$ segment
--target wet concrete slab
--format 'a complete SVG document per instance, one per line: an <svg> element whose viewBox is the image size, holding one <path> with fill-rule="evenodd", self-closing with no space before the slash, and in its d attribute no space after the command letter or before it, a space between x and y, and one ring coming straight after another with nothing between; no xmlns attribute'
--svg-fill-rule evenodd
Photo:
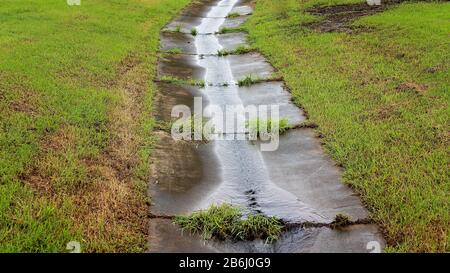
<svg viewBox="0 0 450 273"><path fill-rule="evenodd" d="M191 54L206 55L217 54L217 48L206 48L200 51L196 48L194 36L190 34L183 33L179 32L161 32L161 38L160 47L161 51L168 51L174 49L181 49L183 54ZM225 34L217 35L217 38L220 44L222 49L228 50L230 51L242 46L248 45L246 35L243 33L229 33ZM202 37L196 37L199 39L210 39L212 37L204 36Z"/></svg>
<svg viewBox="0 0 450 273"><path fill-rule="evenodd" d="M288 191L272 183L269 177L268 170L264 163L259 148L247 141L227 139L229 140L215 140L215 150L218 155L222 175L223 179L219 186L211 194L204 196L202 201L198 203L196 210L205 209L214 204L228 203L242 208L244 212L255 213L260 213L270 216L274 216L285 221L297 223L301 222L330 223L333 219L328 219L300 200L294 195Z"/></svg>
<svg viewBox="0 0 450 273"><path fill-rule="evenodd" d="M191 34L187 34L179 32L162 32L160 38L160 47L161 51L169 51L169 50L178 48L182 50L183 53L192 54L196 54L195 40L193 36Z"/></svg>
<svg viewBox="0 0 450 273"><path fill-rule="evenodd" d="M166 32L161 32L161 51L168 51L175 48L181 49L183 54L191 54L206 55L217 54L217 48L207 48L199 52L195 45L195 41L194 37L190 34L183 33L179 32ZM233 50L241 46L247 45L247 35L243 33L228 33L226 34L217 35L217 39L218 39L222 49L229 50ZM202 37L196 37L199 39L210 39L210 37L204 36Z"/></svg>
<svg viewBox="0 0 450 273"><path fill-rule="evenodd" d="M236 28L240 27L248 20L249 16L248 15L244 15L242 16L231 18L226 18L224 22L221 27L222 28Z"/></svg>
<svg viewBox="0 0 450 273"><path fill-rule="evenodd" d="M203 80L205 71L203 68L197 65L197 56L186 55L182 54L165 54L160 57L158 62L157 71L158 78L165 76L171 76L176 77L182 79L196 79Z"/></svg>
<svg viewBox="0 0 450 273"><path fill-rule="evenodd" d="M218 0L203 0L201 1L193 1L188 7L184 9L181 13L182 16L201 17L206 17L210 11L212 7L216 6L220 1Z"/></svg>
<svg viewBox="0 0 450 273"><path fill-rule="evenodd" d="M277 151L261 153L268 170L271 179L275 184L297 196L297 198L327 217L332 218L337 214L342 213L346 214L354 220L367 218L368 214L357 195L347 186L341 182L341 170L335 164L323 151L319 141L312 130L308 129L298 129L289 131L280 137L280 145Z"/></svg>
<svg viewBox="0 0 450 273"><path fill-rule="evenodd" d="M220 45L225 49L229 50L233 50L240 46L248 45L247 40L247 35L243 33L226 33L228 34L223 34L217 35L217 39L218 39Z"/></svg>
<svg viewBox="0 0 450 273"><path fill-rule="evenodd" d="M201 23L202 19L201 17L183 16L179 16L167 25L164 27L163 31L174 31L178 32L178 31L183 33L190 34L192 29L199 25Z"/></svg>
<svg viewBox="0 0 450 273"><path fill-rule="evenodd" d="M380 242L380 246L383 246L383 239L376 226L372 225L357 225L350 226L340 230L327 228L318 228L304 229L300 228L283 234L274 244L266 244L262 241L244 242L236 242L231 244L215 243L216 248L224 252L233 252L256 253L264 252L269 253L348 253L366 253L370 251L366 248L368 243L374 241Z"/></svg>
<svg viewBox="0 0 450 273"><path fill-rule="evenodd" d="M190 86L184 86L176 85L168 83L160 82L155 83L157 87L157 91L154 98L153 107L153 116L158 120L167 122L173 120L171 116L172 108L177 105L185 105L191 108L189 109L194 109L194 97L201 97L203 96L202 92L198 87ZM203 97L203 102L206 104L207 100Z"/></svg>
<svg viewBox="0 0 450 273"><path fill-rule="evenodd" d="M211 26L217 25L222 25L223 27L227 27L232 28L241 26L247 18L247 16L242 16L234 18L214 17L209 17L203 18L197 17L183 16L179 16L173 21L167 25L164 29L164 31L177 31L178 30L183 33L190 34L192 29L196 29L200 22L208 21ZM198 35L214 34L220 30L212 27L210 28L206 28L197 30Z"/></svg>
<svg viewBox="0 0 450 273"><path fill-rule="evenodd" d="M221 181L220 174L220 170L217 163L217 158L213 150L214 148L213 143L205 144L201 144L190 141L177 141L173 140L170 134L165 132L160 131L155 133L155 137L158 139L153 149L151 175L149 190L152 202L152 212L155 214L162 214L171 215L191 213L198 206L198 202L206 195L213 191Z"/></svg>
<svg viewBox="0 0 450 273"><path fill-rule="evenodd" d="M293 103L291 99L291 95L284 87L283 82L266 82L253 85L249 87L242 87L238 89L238 92L243 104L246 106L249 105L278 105L280 118L287 118L290 125L298 125L306 120L303 112Z"/></svg>
<svg viewBox="0 0 450 273"><path fill-rule="evenodd" d="M249 15L252 11L251 7L245 5L239 6L234 8L230 13L238 13L242 16L228 18L222 14L215 14L210 12L211 5L203 5L205 6L200 5L196 5L195 9L190 8L185 11L178 16L172 21L163 28L163 31L174 32L179 32L187 34L190 34L192 29L196 29L202 22L203 20L207 20L211 22L211 25L215 25L214 22L220 22L221 28L235 28L240 27L249 19ZM209 35L214 34L220 29L207 29L209 28L197 31L200 35L205 34Z"/></svg>
<svg viewBox="0 0 450 273"><path fill-rule="evenodd" d="M250 6L243 3L239 5L237 5L235 6L230 13L232 13L242 15L247 15L252 13L253 12L253 8Z"/></svg>
<svg viewBox="0 0 450 273"><path fill-rule="evenodd" d="M245 77L250 75L255 78L266 78L271 76L274 72L273 68L265 59L261 54L257 53L248 53L250 54L235 55L231 55L226 57L230 64L233 76L236 80L240 80L245 78Z"/></svg>
<svg viewBox="0 0 450 273"><path fill-rule="evenodd" d="M283 253L318 253L322 252L331 253L367 253L371 251L368 247L369 242L376 242L380 244L380 252L384 247L384 240L376 225L354 225L339 229L322 228L316 229L299 230L285 234L281 240L276 245L276 252ZM297 243L299 239L303 242L301 244Z"/></svg>
<svg viewBox="0 0 450 273"><path fill-rule="evenodd" d="M254 4L255 0L238 0L235 5L234 7L246 6L253 7L254 7Z"/></svg>
<svg viewBox="0 0 450 273"><path fill-rule="evenodd" d="M367 253L374 250L367 245L372 242L378 243L382 250L384 247L384 240L376 225L356 225L350 226L340 229L331 229L326 227L320 228L300 228L284 233L276 242L269 244L262 240L246 241L222 241L214 240L204 241L199 236L184 233L169 220L153 219L150 228L150 234L154 234L150 242L150 246L151 252L176 253L212 253L216 252L231 253Z"/></svg>
<svg viewBox="0 0 450 273"><path fill-rule="evenodd" d="M149 253L205 253L218 252L214 248L209 246L197 236L193 236L184 232L179 228L173 224L171 220L159 219L150 219L149 232L150 236L149 241Z"/></svg>

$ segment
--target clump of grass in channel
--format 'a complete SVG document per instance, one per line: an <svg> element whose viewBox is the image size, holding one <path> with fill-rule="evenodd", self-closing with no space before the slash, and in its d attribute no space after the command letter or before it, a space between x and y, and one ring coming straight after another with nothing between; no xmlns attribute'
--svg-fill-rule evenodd
<svg viewBox="0 0 450 273"><path fill-rule="evenodd" d="M235 18L240 16L240 14L236 12L231 12L233 13L229 13L227 16L227 18Z"/></svg>
<svg viewBox="0 0 450 273"><path fill-rule="evenodd" d="M241 87L246 87L263 82L267 82L272 81L282 80L282 78L276 75L272 75L268 77L263 78L261 77L254 77L251 75L247 75L245 78L238 81L238 86Z"/></svg>
<svg viewBox="0 0 450 273"><path fill-rule="evenodd" d="M176 32L181 32L182 26L183 25L179 24L177 26L176 24L175 31Z"/></svg>
<svg viewBox="0 0 450 273"><path fill-rule="evenodd" d="M192 28L190 31L191 35L196 36L197 36L198 32L196 28Z"/></svg>
<svg viewBox="0 0 450 273"><path fill-rule="evenodd" d="M333 229L334 228L337 228L349 225L351 222L350 216L349 216L345 214L341 214L341 213L336 215L334 220L332 224Z"/></svg>
<svg viewBox="0 0 450 273"><path fill-rule="evenodd" d="M234 33L243 32L247 33L248 31L244 28L239 27L233 28L226 27L222 27L217 33L217 34L221 34Z"/></svg>
<svg viewBox="0 0 450 273"><path fill-rule="evenodd" d="M165 82L180 85L188 85L197 86L203 88L204 88L206 84L205 81L201 80L193 79L181 79L174 76L170 76L166 75L167 76L162 76L160 79L161 82Z"/></svg>
<svg viewBox="0 0 450 273"><path fill-rule="evenodd" d="M172 54L182 54L183 52L184 51L180 48L172 48L166 51L165 52L165 53Z"/></svg>
<svg viewBox="0 0 450 273"><path fill-rule="evenodd" d="M272 131L272 128L277 121L278 123L278 130L280 134L281 134L292 128L287 118L282 118L277 120L273 119L265 119L257 118L255 119L249 120L247 123L247 128L254 130L258 133L263 131L270 132Z"/></svg>
<svg viewBox="0 0 450 273"><path fill-rule="evenodd" d="M259 214L249 216L244 219L241 209L228 204L224 204L219 206L214 205L207 209L195 212L188 216L178 216L174 219L174 223L178 225L184 230L192 233L201 235L203 239L208 240L214 238L222 240L228 239L241 240L247 240L262 239L269 243L276 241L281 233L284 226L280 220L274 217L269 217Z"/></svg>
<svg viewBox="0 0 450 273"><path fill-rule="evenodd" d="M232 50L222 49L223 50L218 50L217 54L220 58L221 57L229 55L240 55L252 52L254 51L254 48L245 45L241 45L236 48L237 49Z"/></svg>

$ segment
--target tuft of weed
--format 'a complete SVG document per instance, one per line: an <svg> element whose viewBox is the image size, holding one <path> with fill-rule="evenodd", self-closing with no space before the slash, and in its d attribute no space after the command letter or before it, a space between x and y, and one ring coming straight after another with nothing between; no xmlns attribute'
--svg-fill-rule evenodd
<svg viewBox="0 0 450 273"><path fill-rule="evenodd" d="M278 81L283 79L281 78L276 75L272 75L268 77L264 78L258 77L255 78L251 75L247 75L245 78L238 81L238 86L241 87L246 87L263 82Z"/></svg>
<svg viewBox="0 0 450 273"><path fill-rule="evenodd" d="M265 119L255 118L257 119L249 120L247 123L247 128L257 132L259 136L260 131L261 132L271 132L273 127L276 122L278 123L278 130L280 134L281 134L292 128L287 118L282 118L278 120L270 119Z"/></svg>
<svg viewBox="0 0 450 273"><path fill-rule="evenodd" d="M341 227L346 226L352 223L352 222L349 216L345 214L341 214L341 213L336 215L334 220L332 224L330 225L334 228L338 228Z"/></svg>
<svg viewBox="0 0 450 273"><path fill-rule="evenodd" d="M196 28L192 28L190 31L191 35L196 36L197 36L198 32Z"/></svg>
<svg viewBox="0 0 450 273"><path fill-rule="evenodd" d="M240 15L240 14L236 12L231 12L233 13L229 13L226 18L236 18L242 15Z"/></svg>
<svg viewBox="0 0 450 273"><path fill-rule="evenodd" d="M182 26L183 25L179 24L175 27L175 32L181 32Z"/></svg>
<svg viewBox="0 0 450 273"><path fill-rule="evenodd" d="M181 79L174 76L167 75L160 77L160 81L174 84L181 85L188 85L197 86L203 88L207 85L206 84L205 81L201 80L193 79Z"/></svg>
<svg viewBox="0 0 450 273"><path fill-rule="evenodd" d="M239 27L231 28L227 27L223 27L216 33L219 34L234 33L243 32L247 33L248 31L244 28Z"/></svg>
<svg viewBox="0 0 450 273"><path fill-rule="evenodd" d="M265 239L266 243L272 243L277 240L283 229L283 225L280 220L274 217L268 217L261 214L254 215L250 215L247 219L239 221L235 230L235 234L234 236L241 240L252 240L260 238Z"/></svg>
<svg viewBox="0 0 450 273"><path fill-rule="evenodd" d="M220 58L221 57L229 55L240 55L249 53L254 51L255 49L249 46L244 45L240 45L240 46L233 50L225 50L227 49L218 50L217 54Z"/></svg>
<svg viewBox="0 0 450 273"><path fill-rule="evenodd" d="M207 209L194 212L189 216L176 216L173 222L178 225L184 230L192 233L201 235L204 240L215 238L222 240L228 239L241 240L247 240L262 239L269 243L276 241L281 233L284 226L280 220L274 217L269 217L259 214L255 215L251 215L244 219L241 209L227 204L213 205Z"/></svg>
<svg viewBox="0 0 450 273"><path fill-rule="evenodd" d="M172 48L166 51L165 52L165 53L172 54L182 54L183 52L184 51L180 48Z"/></svg>
<svg viewBox="0 0 450 273"><path fill-rule="evenodd" d="M244 79L238 81L238 86L242 87L245 86L250 86L256 83L257 82L251 75L247 75Z"/></svg>

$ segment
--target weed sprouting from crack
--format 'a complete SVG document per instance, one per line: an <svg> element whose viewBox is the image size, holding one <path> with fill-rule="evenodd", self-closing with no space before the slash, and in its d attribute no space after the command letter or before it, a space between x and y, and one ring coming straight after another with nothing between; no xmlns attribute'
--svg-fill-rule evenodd
<svg viewBox="0 0 450 273"><path fill-rule="evenodd" d="M282 81L282 78L276 75L272 75L268 77L256 77L256 78L251 75L247 75L244 79L239 80L237 84L238 84L239 87L246 87L263 82L278 81Z"/></svg>
<svg viewBox="0 0 450 273"><path fill-rule="evenodd" d="M230 13L225 17L228 18L236 18L242 16L238 13L236 12L232 12Z"/></svg>
<svg viewBox="0 0 450 273"><path fill-rule="evenodd" d="M204 240L215 238L222 240L230 239L239 240L246 240L263 239L267 243L271 243L277 240L283 229L283 225L282 221L274 217L269 217L261 214L249 215L245 219L241 209L228 204L224 204L219 206L213 205L207 209L195 212L188 216L175 216L174 223L179 225L182 229L192 233L201 235Z"/></svg>
<svg viewBox="0 0 450 273"><path fill-rule="evenodd" d="M245 28L239 27L231 28L227 27L223 27L215 34L219 34L236 33L242 32L246 33L248 32Z"/></svg>
<svg viewBox="0 0 450 273"><path fill-rule="evenodd" d="M222 49L223 50L218 50L217 55L220 57L231 55L240 55L249 53L255 51L255 49L249 46L243 45L241 45L236 48L237 49L232 50Z"/></svg>
<svg viewBox="0 0 450 273"><path fill-rule="evenodd" d="M182 54L183 52L184 51L180 48L172 48L170 49L162 52L169 54Z"/></svg>
<svg viewBox="0 0 450 273"><path fill-rule="evenodd" d="M286 118L281 118L277 120L271 119L265 119L257 118L255 119L249 120L246 125L247 125L247 128L259 134L259 132L271 132L273 127L276 122L278 122L278 130L280 134L282 134L289 130L293 128L289 123L288 119Z"/></svg>
<svg viewBox="0 0 450 273"><path fill-rule="evenodd" d="M196 86L202 88L203 88L207 85L206 84L204 80L190 79L181 79L174 76L170 76L166 75L161 77L160 80L162 82L170 83L178 85L189 85Z"/></svg>

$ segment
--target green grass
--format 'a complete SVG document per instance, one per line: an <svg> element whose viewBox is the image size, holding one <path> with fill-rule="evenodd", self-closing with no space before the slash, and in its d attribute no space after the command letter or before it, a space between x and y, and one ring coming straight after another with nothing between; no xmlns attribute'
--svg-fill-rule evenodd
<svg viewBox="0 0 450 273"><path fill-rule="evenodd" d="M304 12L306 8L318 4L336 4L355 1L331 1L261 0L256 3L255 12L246 26L250 34L251 45L260 50L278 70L285 80L292 93L296 103L307 111L311 121L320 126L317 130L323 137L324 148L344 170L343 179L357 191L368 208L373 219L382 227L389 245L387 251L397 252L450 251L450 223L449 134L450 44L448 44L450 3L404 3L388 11L359 19L353 24L369 27L367 32L345 33L321 33L307 29L301 25L321 19Z"/></svg>
<svg viewBox="0 0 450 273"><path fill-rule="evenodd" d="M217 55L220 57L222 57L230 55L240 55L249 53L254 51L254 48L245 45L241 45L236 48L237 49L230 50L224 49L218 50Z"/></svg>
<svg viewBox="0 0 450 273"><path fill-rule="evenodd" d="M214 205L207 209L195 212L188 216L178 216L174 219L174 223L178 225L183 229L192 233L201 235L203 239L208 240L214 238L222 240L228 239L241 240L246 240L263 239L267 243L271 243L277 240L283 229L283 225L281 221L273 217L268 217L260 214L250 215L244 219L242 212L239 208L226 204L218 206Z"/></svg>
<svg viewBox="0 0 450 273"><path fill-rule="evenodd" d="M192 34L190 35L197 36L198 32L196 28L192 28L190 32Z"/></svg>
<svg viewBox="0 0 450 273"><path fill-rule="evenodd" d="M158 47L159 31L188 1L184 0L151 0L147 1L129 0L106 1L102 0L82 1L82 6L68 6L65 1L50 0L44 1L22 1L4 0L0 6L0 225L0 252L64 252L67 242L74 240L81 241L82 251L142 251L146 242L145 234L140 230L140 224L135 222L138 211L131 211L128 221L117 220L114 215L120 215L113 205L107 208L109 200L116 200L125 204L141 193L137 191L128 196L131 185L114 184L105 178L96 160L105 158L106 150L115 140L118 133L114 128L114 116L129 98L120 88L121 73L128 60L131 66L149 79L153 78ZM139 98L140 116L135 117L127 130L146 138L135 152L144 162L149 154L149 133L153 122L143 115L151 111L153 84L149 80L139 83L145 92ZM91 203L106 204L102 213ZM113 188L116 194L108 195Z"/></svg>
<svg viewBox="0 0 450 273"><path fill-rule="evenodd" d="M207 85L206 84L204 80L190 79L181 79L174 76L166 75L161 77L160 81L174 84L181 85L188 85L197 86L203 88Z"/></svg>

